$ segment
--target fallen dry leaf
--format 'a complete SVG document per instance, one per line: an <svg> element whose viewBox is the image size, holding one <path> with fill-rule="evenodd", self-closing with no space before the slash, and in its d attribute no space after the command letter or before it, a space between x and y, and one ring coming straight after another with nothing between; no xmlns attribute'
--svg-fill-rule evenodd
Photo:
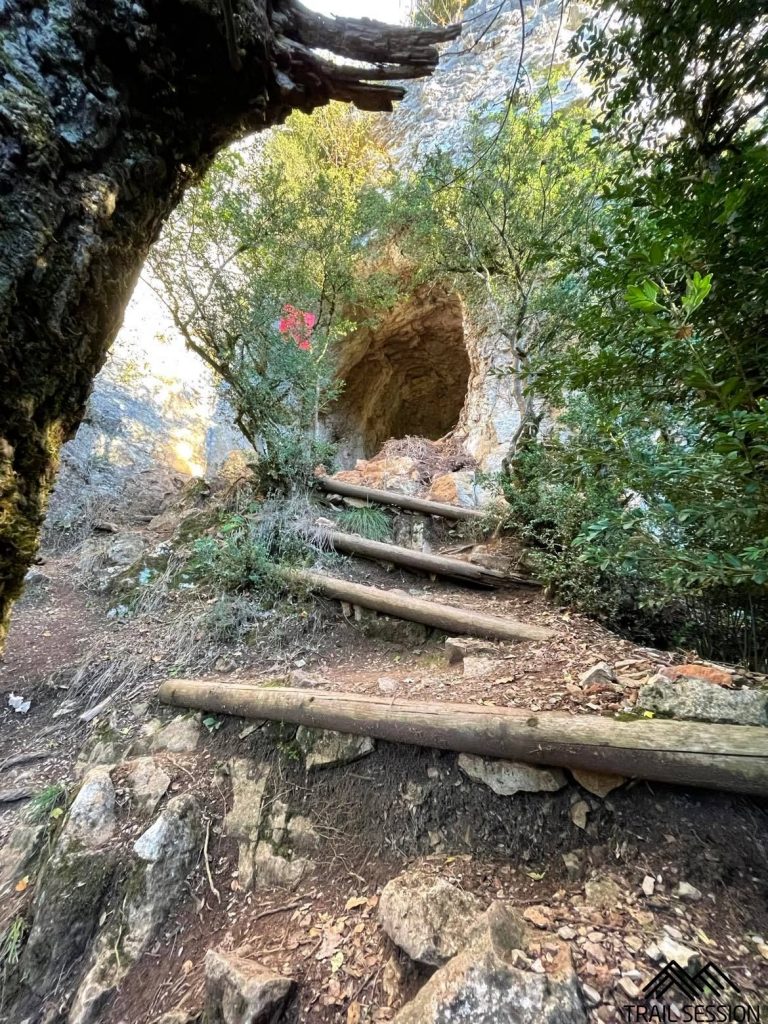
<svg viewBox="0 0 768 1024"><path fill-rule="evenodd" d="M368 898L364 897L350 897L345 904L345 911L353 910L369 904Z"/></svg>
<svg viewBox="0 0 768 1024"><path fill-rule="evenodd" d="M347 1012L347 1024L360 1024L361 1018L361 1004L354 1000L349 1006Z"/></svg>

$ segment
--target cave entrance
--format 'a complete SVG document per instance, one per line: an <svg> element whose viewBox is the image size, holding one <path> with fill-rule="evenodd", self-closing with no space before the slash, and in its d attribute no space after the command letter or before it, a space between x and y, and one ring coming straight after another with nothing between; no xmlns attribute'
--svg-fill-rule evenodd
<svg viewBox="0 0 768 1024"><path fill-rule="evenodd" d="M345 340L339 372L345 388L336 405L334 417L337 435L342 439L342 457L346 460L375 455L386 440L410 435L435 440L445 435L457 424L467 393L470 364L465 344L463 307L459 296L443 287L421 288L384 316L375 328L363 328Z"/></svg>

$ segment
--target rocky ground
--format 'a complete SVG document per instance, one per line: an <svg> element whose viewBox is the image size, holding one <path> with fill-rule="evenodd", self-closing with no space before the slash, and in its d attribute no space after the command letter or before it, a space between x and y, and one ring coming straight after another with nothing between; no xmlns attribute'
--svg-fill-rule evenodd
<svg viewBox="0 0 768 1024"><path fill-rule="evenodd" d="M768 972L768 925L765 809L747 798L518 765L265 723L178 713L157 703L157 683L195 664L222 679L260 678L299 685L567 712L622 715L639 701L660 713L765 724L762 678L633 645L529 590L470 591L358 563L333 564L337 573L553 627L552 640L511 644L449 640L397 621L329 606L320 623L273 651L239 640L227 645L201 635L197 613L207 598L181 593L187 619L146 602L137 613L121 613L119 595L97 583L152 560L186 520L177 511L144 529L104 534L82 551L49 558L40 566L16 615L0 675L0 807L0 947L3 1021L119 1023L208 1021L409 1022L524 1020L528 1023L618 1019L659 969L673 960L693 973L711 961L734 981L749 1006L763 1006Z"/></svg>

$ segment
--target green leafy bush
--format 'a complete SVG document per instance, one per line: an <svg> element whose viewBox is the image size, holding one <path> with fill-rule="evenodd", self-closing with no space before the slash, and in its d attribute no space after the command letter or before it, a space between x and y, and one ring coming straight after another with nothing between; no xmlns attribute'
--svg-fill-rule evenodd
<svg viewBox="0 0 768 1024"><path fill-rule="evenodd" d="M259 455L257 474L266 493L289 491L305 484L317 462L328 461L332 453L321 439L320 421L343 386L336 375L338 347L342 339L379 308L386 308L398 293L395 275L361 269L364 256L362 240L372 234L383 199L377 188L387 177L382 154L371 133L369 119L336 102L309 115L294 112L284 126L247 144L220 154L199 186L188 191L149 255L148 279L159 294L188 347L199 355L217 375L236 414L237 424Z"/></svg>
<svg viewBox="0 0 768 1024"><path fill-rule="evenodd" d="M268 495L306 490L313 482L315 468L319 465L331 466L335 455L335 446L327 441L319 440L297 430L285 430L275 434L269 445L264 445L264 451L254 465L256 487L263 493Z"/></svg>

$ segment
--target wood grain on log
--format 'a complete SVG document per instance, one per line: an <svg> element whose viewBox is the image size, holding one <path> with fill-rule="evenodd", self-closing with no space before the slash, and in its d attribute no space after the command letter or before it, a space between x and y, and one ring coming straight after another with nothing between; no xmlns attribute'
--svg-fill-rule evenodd
<svg viewBox="0 0 768 1024"><path fill-rule="evenodd" d="M466 561L429 552L420 551L371 540L347 533L331 532L328 536L334 549L341 552L360 556L373 560L388 562L408 568L489 587L498 587L514 585L536 587L538 583L523 576L508 574Z"/></svg>
<svg viewBox="0 0 768 1024"><path fill-rule="evenodd" d="M328 492L381 504L392 505L422 514L457 520L480 521L486 514L480 510L438 502L390 491L339 481L331 477L322 476L315 479L317 483Z"/></svg>
<svg viewBox="0 0 768 1024"><path fill-rule="evenodd" d="M497 616L488 615L466 608L453 606L426 599L413 597L400 590L385 590L315 573L301 572L298 576L314 591L335 599L375 610L384 614L409 621L414 621L449 632L501 640L545 640L553 635L553 630Z"/></svg>
<svg viewBox="0 0 768 1024"><path fill-rule="evenodd" d="M223 683L219 680L194 680L172 679L161 684L159 698L168 704L258 719L277 720L393 741L505 759L616 774L662 782L727 790L763 796L768 795L768 728L651 720L624 722L592 715L535 714L499 707L401 700L335 692Z"/></svg>

